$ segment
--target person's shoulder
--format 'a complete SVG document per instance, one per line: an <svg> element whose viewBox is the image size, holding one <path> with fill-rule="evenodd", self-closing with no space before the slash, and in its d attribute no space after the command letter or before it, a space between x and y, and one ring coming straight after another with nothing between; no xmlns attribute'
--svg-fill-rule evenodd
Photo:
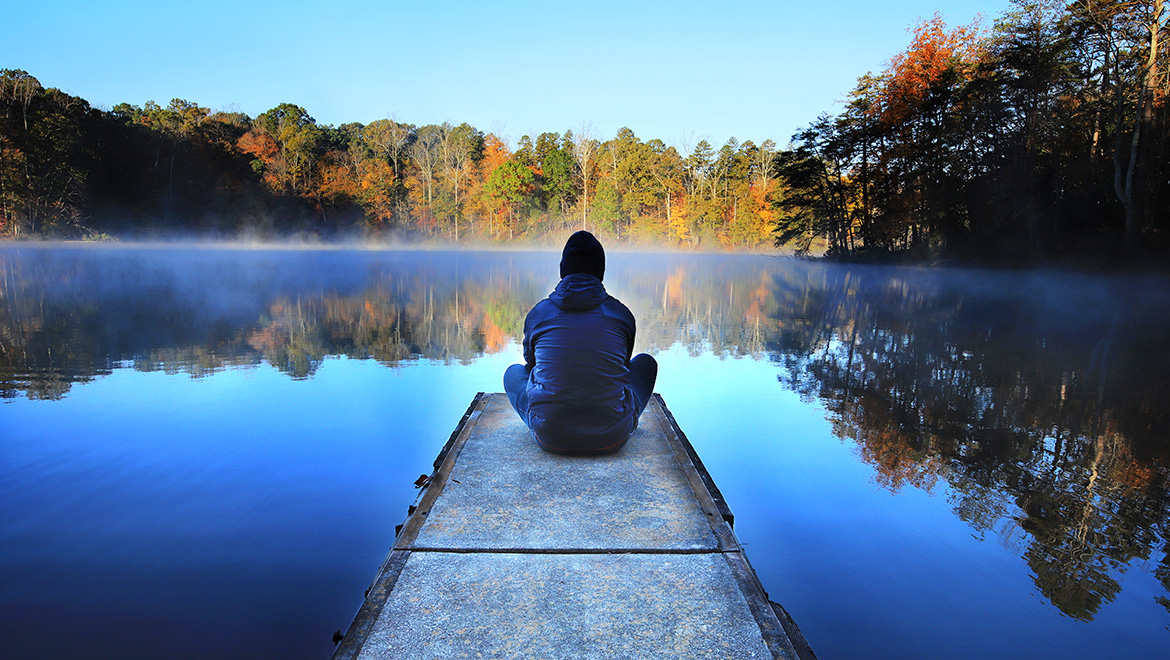
<svg viewBox="0 0 1170 660"><path fill-rule="evenodd" d="M607 315L625 320L632 324L634 320L633 314L624 303L611 295L606 298L600 305L601 308Z"/></svg>
<svg viewBox="0 0 1170 660"><path fill-rule="evenodd" d="M545 298L535 304L530 310L526 316L526 323L536 322L556 315L559 310L551 300Z"/></svg>
<svg viewBox="0 0 1170 660"><path fill-rule="evenodd" d="M602 304L608 304L615 307L622 309L628 309L625 304L621 302L618 298L606 292L606 296Z"/></svg>

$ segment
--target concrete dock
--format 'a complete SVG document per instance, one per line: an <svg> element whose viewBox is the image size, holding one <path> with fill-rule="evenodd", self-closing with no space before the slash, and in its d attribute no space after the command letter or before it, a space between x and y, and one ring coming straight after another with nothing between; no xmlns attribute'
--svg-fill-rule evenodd
<svg viewBox="0 0 1170 660"><path fill-rule="evenodd" d="M659 395L652 399L628 445L616 455L584 458L553 455L539 449L503 394L478 394L435 462L435 470L410 513L355 618L336 649L334 659L569 658L815 658L789 616L768 600L733 532L730 511Z"/></svg>

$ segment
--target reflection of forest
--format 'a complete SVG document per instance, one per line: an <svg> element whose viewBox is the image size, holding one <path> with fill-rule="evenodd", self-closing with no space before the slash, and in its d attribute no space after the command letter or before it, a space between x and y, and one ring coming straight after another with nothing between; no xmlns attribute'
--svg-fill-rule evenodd
<svg viewBox="0 0 1170 660"><path fill-rule="evenodd" d="M466 362L520 340L526 311L555 286L556 257L539 253L429 253L291 252L72 250L29 249L0 251L4 276L0 296L0 397L60 398L74 382L88 381L128 362L136 369L202 376L230 366L268 363L296 378L310 377L325 357L343 355L391 364L420 359ZM688 269L686 257L631 258L606 284L638 314L640 346L655 351L681 342L692 351L760 355L765 346L768 282L764 259L716 260Z"/></svg>
<svg viewBox="0 0 1170 660"><path fill-rule="evenodd" d="M1167 481L1170 454L1165 409L1170 400L1165 283L1140 291L1137 280L1102 289L1087 277L1063 281L1038 276L988 275L966 284L908 271L893 277L863 270L825 271L775 286L783 326L770 347L786 368L781 380L804 396L817 398L828 408L836 435L856 441L860 457L875 468L879 482L896 491L906 483L929 490L945 479L956 514L982 535L990 530L1011 546L1020 547L1040 591L1067 615L1087 621L1120 591L1119 576L1133 561L1162 557L1157 576L1170 589Z"/></svg>
<svg viewBox="0 0 1170 660"><path fill-rule="evenodd" d="M1139 282L1001 274L970 277L908 270L846 269L746 257L613 254L606 285L639 319L638 350L658 351L681 343L691 354L748 355L781 363L783 384L826 406L838 436L856 441L860 457L875 468L878 481L894 491L908 484L929 490L945 481L957 515L982 535L989 531L1020 550L1040 590L1067 615L1088 620L1120 591L1119 576L1135 560L1161 561L1155 573L1170 591L1167 406L1170 400L1166 283L1142 291ZM555 285L555 256L545 253L402 253L0 248L0 397L59 398L76 382L91 380L121 366L202 376L228 367L266 362L295 378L310 377L327 356L343 355L393 365L417 359L468 362L519 340L525 313Z"/></svg>
<svg viewBox="0 0 1170 660"><path fill-rule="evenodd" d="M501 349L520 330L528 304L544 294L497 264L473 263L459 274L460 267L422 253L409 255L401 261L387 261L345 253L265 253L151 251L142 253L77 251L70 253L33 249L0 253L4 276L0 296L0 396L13 397L23 392L31 398L57 398L67 393L72 382L85 382L128 362L136 369L202 376L227 367L267 362L295 378L309 377L327 356L372 358L387 364L420 359L467 361Z"/></svg>

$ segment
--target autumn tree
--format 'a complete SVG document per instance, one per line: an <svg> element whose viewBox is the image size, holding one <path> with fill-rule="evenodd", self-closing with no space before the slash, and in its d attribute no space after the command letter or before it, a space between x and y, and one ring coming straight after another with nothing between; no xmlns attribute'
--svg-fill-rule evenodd
<svg viewBox="0 0 1170 660"><path fill-rule="evenodd" d="M416 208L421 207L424 202L426 207L422 211L419 220L433 233L435 226L434 200L435 196L436 179L443 164L441 147L443 128L433 124L420 127L416 132L415 137L407 150L416 173L414 190L419 203Z"/></svg>
<svg viewBox="0 0 1170 660"><path fill-rule="evenodd" d="M460 234L460 222L463 201L459 194L465 191L466 183L473 175L473 165L478 155L482 152L483 136L474 128L466 123L453 127L445 123L440 134L440 149L442 160L442 174L446 188L451 193L451 203L447 214L451 219L453 239L458 241Z"/></svg>
<svg viewBox="0 0 1170 660"><path fill-rule="evenodd" d="M657 156L652 146L643 142L628 128L623 127L608 144L607 152L615 191L619 194L620 216L621 220L628 224L651 213L658 206L660 192L654 177L654 161Z"/></svg>
<svg viewBox="0 0 1170 660"><path fill-rule="evenodd" d="M1118 89L1116 144L1114 151L1114 190L1125 211L1125 241L1131 251L1138 247L1147 219L1152 219L1156 197L1150 189L1156 180L1152 175L1165 170L1162 154L1155 160L1153 155L1156 142L1165 142L1168 78L1165 52L1160 54L1167 26L1167 18L1164 0L1144 0L1125 4L1125 11L1114 16L1121 25L1118 36L1130 62L1128 76L1118 76L1128 82L1128 89ZM1120 63L1123 59L1119 57L1113 61Z"/></svg>
<svg viewBox="0 0 1170 660"><path fill-rule="evenodd" d="M0 231L12 236L31 234L75 234L80 232L87 172L85 159L83 131L91 111L87 102L54 89L44 89L38 80L22 70L2 70L0 74Z"/></svg>
<svg viewBox="0 0 1170 660"><path fill-rule="evenodd" d="M288 191L294 194L308 194L312 192L316 163L323 152L324 136L316 122L304 109L292 104L285 103L255 117L252 131L241 138L240 149L254 155L258 162L254 162L254 166L277 191Z"/></svg>
<svg viewBox="0 0 1170 660"><path fill-rule="evenodd" d="M36 95L42 91L41 83L26 71L22 70L5 69L0 71L0 100L5 110L5 121L12 121L10 115L19 111L23 130L28 132L28 109Z"/></svg>
<svg viewBox="0 0 1170 660"><path fill-rule="evenodd" d="M598 144L593 135L592 125L587 123L582 125L578 133L574 135L570 131L566 131L566 138L571 139L573 148L572 153L577 166L577 170L581 183L580 201L582 208L582 230L587 228L589 192L588 186L591 173L590 167L593 163L593 157L597 150Z"/></svg>
<svg viewBox="0 0 1170 660"><path fill-rule="evenodd" d="M650 167L650 177L653 181L656 194L660 200L656 213L660 215L658 226L647 227L643 222L635 226L635 231L648 238L665 238L677 233L676 228L681 228L681 224L676 227L677 219L682 216L683 205L680 201L684 195L684 178L685 166L683 158L673 146L668 146L660 140L651 140L648 144L653 154ZM678 240L684 240L686 236L679 236Z"/></svg>
<svg viewBox="0 0 1170 660"><path fill-rule="evenodd" d="M363 181L368 181L362 188L368 198L379 210L374 213L379 222L389 222L394 214L402 215L407 191L404 184L405 174L402 162L412 135L413 127L392 119L378 119L365 126L362 131L361 140L369 148L373 161L363 166L367 173L363 177ZM379 161L388 165L389 171L379 165Z"/></svg>
<svg viewBox="0 0 1170 660"><path fill-rule="evenodd" d="M522 164L532 168L536 176L536 193L541 210L547 218L558 220L558 227L573 223L568 216L576 200L575 165L570 132L563 141L559 133L546 132L538 135L535 142L527 135L521 137L514 157Z"/></svg>
<svg viewBox="0 0 1170 660"><path fill-rule="evenodd" d="M500 225L506 225L509 240L514 237L518 219L523 217L525 209L531 202L531 196L534 189L535 177L532 169L512 158L493 169L484 184L484 192L491 198L494 209L493 231L503 235L502 229L496 229Z"/></svg>
<svg viewBox="0 0 1170 660"><path fill-rule="evenodd" d="M816 237L826 237L828 244L828 253L836 255L853 250L853 235L850 214L849 182L844 172L843 158L835 138L833 122L829 116L824 115L813 125L793 138L798 148L780 154L778 165L781 176L785 179L789 192L783 202L786 212L777 219L777 245L794 244L798 253L804 254L809 252Z"/></svg>
<svg viewBox="0 0 1170 660"><path fill-rule="evenodd" d="M476 164L476 174L469 182L467 196L464 211L470 221L470 230L475 231L474 219L482 220L479 231L481 235L487 235L494 238L498 236L498 222L501 209L498 197L494 197L486 188L486 183L498 168L513 159L513 154L502 140L494 134L488 133L482 138L482 150L477 153Z"/></svg>

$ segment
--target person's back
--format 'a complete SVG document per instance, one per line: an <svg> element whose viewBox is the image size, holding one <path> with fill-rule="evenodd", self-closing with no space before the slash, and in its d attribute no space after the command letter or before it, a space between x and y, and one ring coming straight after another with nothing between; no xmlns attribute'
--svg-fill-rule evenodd
<svg viewBox="0 0 1170 660"><path fill-rule="evenodd" d="M632 313L619 301L606 293L603 283L605 254L600 244L589 232L577 232L567 242L561 264L562 279L552 294L534 306L525 319L524 364L511 366L504 376L505 389L519 415L531 429L538 443L547 450L566 453L603 453L621 448L637 426L637 419L647 404L656 377L657 365L648 354L631 358L636 329Z"/></svg>

